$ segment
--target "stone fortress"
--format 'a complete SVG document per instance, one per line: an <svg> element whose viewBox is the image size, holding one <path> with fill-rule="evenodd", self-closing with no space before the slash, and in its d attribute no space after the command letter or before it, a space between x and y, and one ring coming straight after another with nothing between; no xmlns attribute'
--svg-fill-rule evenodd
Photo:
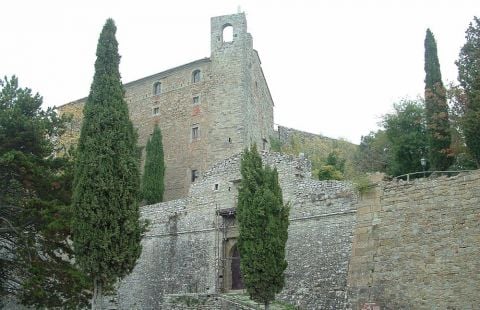
<svg viewBox="0 0 480 310"><path fill-rule="evenodd" d="M177 309L173 300L178 297L207 296L206 309L237 309L235 305L222 303L222 293L242 289L243 285L239 265L240 258L236 244L238 233L235 217L236 198L240 177L240 152L255 142L261 151L264 163L277 167L285 201L291 204L285 289L276 297L304 309L476 309L480 303L480 262L480 175L479 171L450 178L431 178L409 182L378 182L368 193L360 195L349 182L317 181L311 178L311 165L306 158L268 152L273 129L273 102L246 24L245 14L238 14L211 18L211 57L199 60L124 85L132 120L139 133L139 145L144 147L155 124L159 124L163 134L166 164L166 202L142 207L142 217L150 221L149 230L143 240L143 252L133 272L120 283L115 301L118 309ZM85 98L60 107L60 112L73 115L72 128L64 143L76 143L81 122L81 113ZM232 41L223 40L226 29L233 30ZM199 306L181 305L178 309L199 309Z"/></svg>
<svg viewBox="0 0 480 310"><path fill-rule="evenodd" d="M185 197L191 184L205 171L215 163L241 151L254 142L262 149L269 149L269 140L273 132L273 101L261 67L259 55L253 48L252 36L247 32L246 16L242 13L211 18L211 57L202 59L125 84L125 97L128 104L131 119L138 132L140 148L145 146L156 123L162 130L166 169L165 200L170 200ZM78 136L81 123L82 110L86 97L77 101L61 106L59 112L74 115L71 131L67 137L67 144L74 143ZM233 30L231 41L224 41L224 34Z"/></svg>

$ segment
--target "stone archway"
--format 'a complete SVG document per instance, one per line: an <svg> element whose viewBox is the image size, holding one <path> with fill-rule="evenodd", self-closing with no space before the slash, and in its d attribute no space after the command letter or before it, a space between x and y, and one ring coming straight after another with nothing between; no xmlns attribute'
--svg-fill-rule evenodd
<svg viewBox="0 0 480 310"><path fill-rule="evenodd" d="M231 289L233 290L237 290L244 289L243 276L242 278L240 267L240 256L238 248L236 242L235 244L231 250Z"/></svg>

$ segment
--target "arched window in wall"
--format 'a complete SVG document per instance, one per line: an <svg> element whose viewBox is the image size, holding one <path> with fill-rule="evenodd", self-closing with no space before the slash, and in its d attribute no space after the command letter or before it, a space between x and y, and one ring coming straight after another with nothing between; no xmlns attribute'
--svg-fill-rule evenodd
<svg viewBox="0 0 480 310"><path fill-rule="evenodd" d="M200 82L201 78L201 71L199 70L195 70L192 74L192 82L195 83Z"/></svg>
<svg viewBox="0 0 480 310"><path fill-rule="evenodd" d="M154 95L158 95L161 94L161 84L160 82L156 82L153 87L153 91Z"/></svg>
<svg viewBox="0 0 480 310"><path fill-rule="evenodd" d="M223 41L224 42L232 42L233 40L233 28L230 24L226 24L223 29L223 35L222 33Z"/></svg>

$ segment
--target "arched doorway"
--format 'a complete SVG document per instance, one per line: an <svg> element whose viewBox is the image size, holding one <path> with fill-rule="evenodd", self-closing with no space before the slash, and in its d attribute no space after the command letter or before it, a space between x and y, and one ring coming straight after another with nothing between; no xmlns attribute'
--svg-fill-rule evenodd
<svg viewBox="0 0 480 310"><path fill-rule="evenodd" d="M231 289L234 290L239 290L244 288L243 278L241 274L240 267L240 254L236 243L232 248L231 253L231 270L232 282L231 280L232 285Z"/></svg>

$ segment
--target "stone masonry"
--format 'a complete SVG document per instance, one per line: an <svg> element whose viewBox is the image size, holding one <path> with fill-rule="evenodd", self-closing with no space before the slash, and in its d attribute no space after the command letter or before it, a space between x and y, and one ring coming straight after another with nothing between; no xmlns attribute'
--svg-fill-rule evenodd
<svg viewBox="0 0 480 310"><path fill-rule="evenodd" d="M273 134L273 102L246 24L245 14L241 13L211 18L211 56L125 84L125 95L133 124L138 129L140 147L144 147L156 123L162 129L166 166L166 202L143 207L141 216L150 222L149 229L142 242L143 250L134 271L120 283L116 301L119 309L160 309L178 296L193 294L207 296L232 290L234 285L236 240L238 236L235 214L236 201L240 176L240 152L255 142L260 150L269 150L269 139ZM479 304L480 278L480 171L449 178L431 178L409 182L382 182L360 198L350 182L316 181L311 178L311 165L307 159L264 151L262 155L264 163L277 167L285 201L291 204L287 257L286 286L277 298L291 303L302 309L477 309ZM60 113L72 115L71 128L61 141L67 146L77 143L85 98L59 107ZM295 133L292 129L279 126L276 138L285 142ZM233 27L233 41L225 42L223 34L226 27ZM307 133L300 133L306 139L314 137Z"/></svg>
<svg viewBox="0 0 480 310"><path fill-rule="evenodd" d="M480 302L480 170L468 174L463 174L449 178L444 177L423 179L407 182L402 181L381 183L370 193L362 197L357 208L357 225L355 229L352 255L350 262L348 281L350 299L353 309L359 309L368 302L384 309L479 309Z"/></svg>
<svg viewBox="0 0 480 310"><path fill-rule="evenodd" d="M166 176L165 199L170 200L185 197L192 181L215 163L241 151L253 143L257 144L260 149L269 149L268 142L273 132L273 103L257 52L253 48L252 37L247 31L247 25L244 13L215 17L211 18L211 58L205 58L162 72L125 84L125 98L128 104L131 119L138 132L138 145L143 148L157 123L162 131L166 166ZM59 113L73 116L69 130L62 140L66 147L76 143L80 132L83 107L86 97L59 107ZM233 27L233 41L225 42L223 34L226 27Z"/></svg>
<svg viewBox="0 0 480 310"><path fill-rule="evenodd" d="M235 155L218 163L203 174L202 179L192 185L190 192L186 198L143 207L142 216L150 221L150 228L143 241L143 252L133 272L121 283L118 295L118 304L121 309L159 309L167 294L195 293L214 294L231 290L232 277L231 250L235 245L238 234L235 221L229 222L227 217L220 215L236 206L237 187L240 179L240 155ZM291 205L289 235L287 250L286 286L278 298L292 303L304 309L345 309L347 302L347 282L348 262L351 251L357 196L349 183L334 181L315 181L310 178L310 164L307 160L286 155L264 152L263 162L278 169L285 201L289 201Z"/></svg>

